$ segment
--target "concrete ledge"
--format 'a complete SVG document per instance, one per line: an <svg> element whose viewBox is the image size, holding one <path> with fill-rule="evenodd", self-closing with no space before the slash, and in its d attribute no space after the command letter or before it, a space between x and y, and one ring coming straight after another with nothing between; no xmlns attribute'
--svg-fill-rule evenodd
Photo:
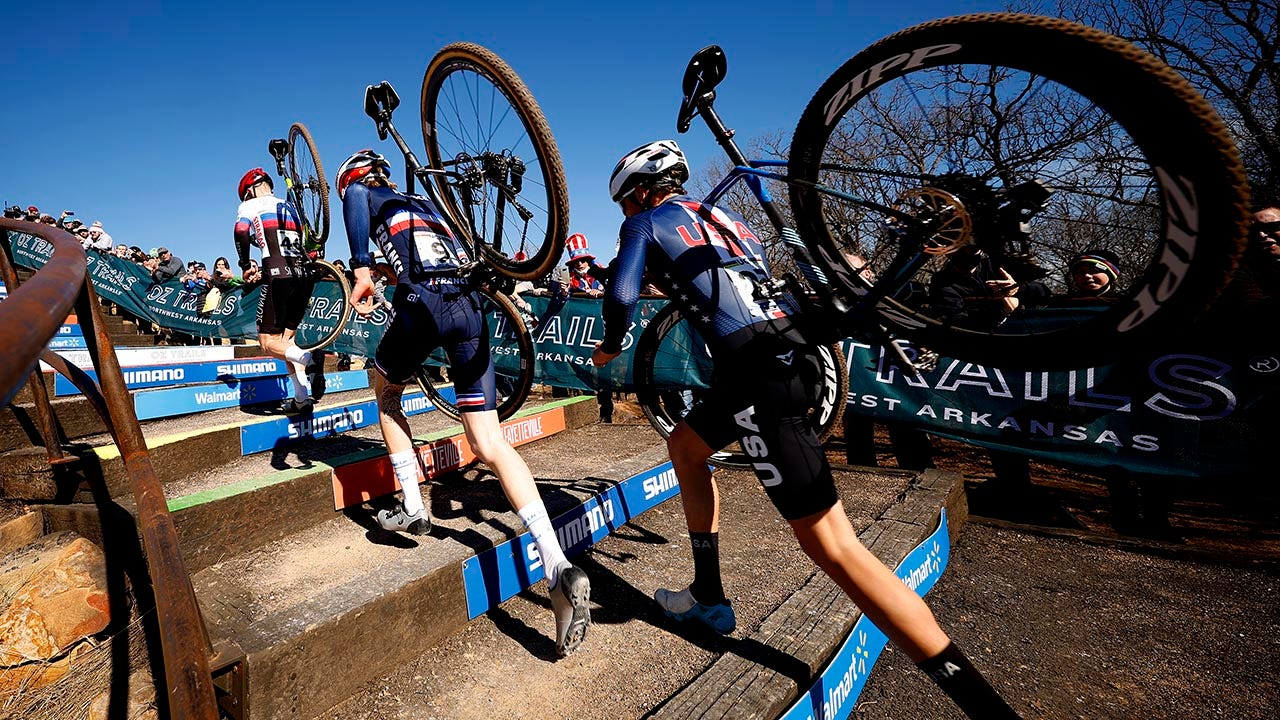
<svg viewBox="0 0 1280 720"><path fill-rule="evenodd" d="M364 683L386 674L469 623L463 565L526 534L514 512L508 510L480 524L461 517L450 526L439 521L433 537L422 542L398 535L391 546L368 543L363 527L344 519L271 545L242 563L238 557L192 577L213 639L231 642L246 652L252 720L314 717L356 692ZM613 488L636 475L635 468L650 469L666 460L666 448L657 443L606 469L583 484ZM599 495L596 488L574 486L544 496L551 516L573 513ZM313 576L297 577L315 556L326 559ZM263 588L262 579L273 580L294 573L287 587ZM334 579L335 565L354 569ZM414 638L412 643L397 642L393 638Z"/></svg>
<svg viewBox="0 0 1280 720"><path fill-rule="evenodd" d="M835 583L822 573L817 572L791 597L768 616L750 640L798 661L785 672L753 662L735 654L725 654L686 687L672 696L648 717L666 720L689 718L777 718L803 695L846 638L862 614ZM947 509L950 536L958 534L968 514L961 475L935 470L926 470L914 481L905 493L858 536L877 558L895 568L905 556L935 530L940 510ZM797 668L806 668L808 677L798 677Z"/></svg>
<svg viewBox="0 0 1280 720"><path fill-rule="evenodd" d="M194 573L226 559L334 517L333 478L336 469L385 457L385 448L380 447L313 462L311 467L283 470L229 483L209 490L167 500L188 572ZM184 436L174 436L174 442L152 448L153 463L163 480L168 479L161 469L173 467L174 460L167 456L181 457L183 463L196 452L201 458L218 457L217 464L240 458L238 426L198 436L195 444L184 444ZM90 538L101 538L96 505L85 503L74 505L40 505L53 529L73 529ZM558 407L564 412L566 428L571 430L596 421L593 397L580 397L534 407L517 415L515 419ZM458 427L414 437L415 443L423 445L462 434ZM282 507L289 507L288 522L263 521L279 514ZM135 510L131 498L125 497L117 502L129 512ZM128 483L122 469L115 481Z"/></svg>

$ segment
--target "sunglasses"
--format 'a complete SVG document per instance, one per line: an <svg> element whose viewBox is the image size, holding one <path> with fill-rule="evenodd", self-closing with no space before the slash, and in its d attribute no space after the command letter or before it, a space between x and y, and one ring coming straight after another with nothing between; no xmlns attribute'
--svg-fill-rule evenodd
<svg viewBox="0 0 1280 720"><path fill-rule="evenodd" d="M1280 232L1280 221L1272 221L1270 222L1261 222L1253 224L1253 229L1257 232L1265 234L1272 234Z"/></svg>

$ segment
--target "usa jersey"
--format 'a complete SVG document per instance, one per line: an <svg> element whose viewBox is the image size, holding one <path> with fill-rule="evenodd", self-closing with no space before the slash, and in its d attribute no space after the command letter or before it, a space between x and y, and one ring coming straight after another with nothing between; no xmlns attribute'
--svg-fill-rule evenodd
<svg viewBox="0 0 1280 720"><path fill-rule="evenodd" d="M264 277L277 277L300 276L306 259L300 220L298 214L290 202L271 196L261 196L244 201L240 204L234 234L240 266L247 267L249 259L249 245L256 245L262 252L261 266Z"/></svg>
<svg viewBox="0 0 1280 720"><path fill-rule="evenodd" d="M456 284L463 280L452 272L469 260L463 246L444 221L441 214L429 198L417 195L408 195L389 188L369 187L361 183L354 183L346 189L343 209L353 268L366 267L370 264L369 240L375 241L401 283L436 284Z"/></svg>
<svg viewBox="0 0 1280 720"><path fill-rule="evenodd" d="M646 265L653 283L684 311L685 315L712 347L730 344L732 339L784 323L798 311L783 299L762 297L757 288L770 279L762 244L740 214L680 196L666 201L657 207L628 218L621 227L618 257L613 263L614 275L606 292L602 312L605 322L605 337L601 348L608 352L619 351L644 281Z"/></svg>

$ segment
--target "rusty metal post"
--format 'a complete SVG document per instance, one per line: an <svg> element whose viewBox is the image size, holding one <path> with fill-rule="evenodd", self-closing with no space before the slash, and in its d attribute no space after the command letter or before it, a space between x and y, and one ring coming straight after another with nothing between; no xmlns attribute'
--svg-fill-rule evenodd
<svg viewBox="0 0 1280 720"><path fill-rule="evenodd" d="M209 666L212 649L185 564L179 551L178 539L161 485L156 476L137 418L131 395L128 391L91 282L86 278L76 305L78 315L92 319L92 332L84 334L113 423L118 446L132 485L140 530L148 560L160 629L171 716L175 718L199 718L203 720L218 720L216 697Z"/></svg>
<svg viewBox="0 0 1280 720"><path fill-rule="evenodd" d="M28 384L31 389L36 426L46 449L47 456L51 465L67 462L67 456L62 450L60 438L47 388L43 380L43 375L38 366L29 375ZM4 242L0 244L0 278L12 293L19 285L19 280L12 263L7 229L4 233Z"/></svg>
<svg viewBox="0 0 1280 720"><path fill-rule="evenodd" d="M42 269L0 306L0 379L0 399L8 403L26 375L36 368L39 355L74 305L83 322L87 317L92 331L84 336L98 374L110 420L107 426L116 440L132 485L146 559L155 597L157 620L160 630L171 718L218 720L216 696L210 672L211 647L188 574L178 548L177 537L161 486L156 477L138 421L86 270L86 257L78 242L62 229L0 218L0 231L24 231L54 245L53 255Z"/></svg>

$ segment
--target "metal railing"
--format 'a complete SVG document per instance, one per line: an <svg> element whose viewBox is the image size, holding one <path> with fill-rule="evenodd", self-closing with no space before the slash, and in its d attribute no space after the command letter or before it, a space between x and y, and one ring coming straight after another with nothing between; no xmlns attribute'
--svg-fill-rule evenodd
<svg viewBox="0 0 1280 720"><path fill-rule="evenodd" d="M162 488L158 480L95 293L88 276L85 252L73 236L54 226L0 218L0 272L10 292L0 307L0 393L6 405L26 381L31 385L38 426L52 462L62 461L51 404L37 363L71 310L76 311L101 387L50 352L45 357L80 388L101 417L120 451L136 503L137 519L153 588L171 717L218 720L216 695L210 669L211 646L179 547L177 536ZM38 237L53 246L53 256L34 276L19 285L11 260L9 233L19 232Z"/></svg>

